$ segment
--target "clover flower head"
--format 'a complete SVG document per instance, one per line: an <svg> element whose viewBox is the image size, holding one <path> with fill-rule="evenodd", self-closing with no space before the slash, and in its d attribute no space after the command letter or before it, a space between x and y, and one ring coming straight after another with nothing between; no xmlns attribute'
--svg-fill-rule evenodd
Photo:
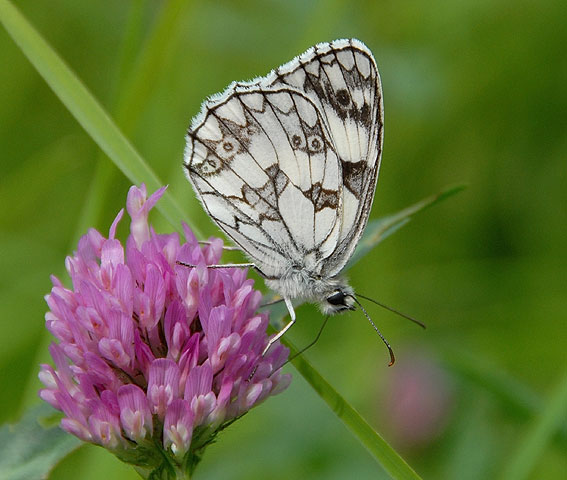
<svg viewBox="0 0 567 480"><path fill-rule="evenodd" d="M156 234L148 223L148 214L165 191L164 186L148 198L144 185L129 189L126 208L130 217L130 234L124 246L116 237L116 230L124 212L120 211L111 226L107 238L92 228L81 238L76 252L65 260L73 287L67 289L57 277L52 277L53 288L46 298L49 308L45 325L58 341L49 347L55 366L42 364L39 376L45 387L40 392L41 398L63 413L62 428L85 441L104 446L123 460L152 470L163 467L164 457L171 473L185 465L194 468L205 447L223 427L270 396L281 392L290 383L290 376L278 370L288 357L288 350L277 342L263 358L262 352L267 343L268 314L257 312L262 297L242 268L210 269L206 265L219 264L222 251L222 239L212 239L204 246L200 245L187 225L182 225L186 242L182 242L178 234ZM195 265L192 269L177 262Z"/></svg>

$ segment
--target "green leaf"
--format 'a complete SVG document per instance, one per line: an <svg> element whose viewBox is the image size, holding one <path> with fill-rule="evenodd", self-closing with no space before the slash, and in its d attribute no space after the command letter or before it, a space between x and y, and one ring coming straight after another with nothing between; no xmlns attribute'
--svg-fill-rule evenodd
<svg viewBox="0 0 567 480"><path fill-rule="evenodd" d="M408 223L414 215L436 204L465 189L466 185L459 185L447 188L437 194L428 197L394 214L369 222L361 239L356 249L345 270L352 267L356 263L378 244L386 238Z"/></svg>
<svg viewBox="0 0 567 480"><path fill-rule="evenodd" d="M32 480L46 478L47 473L51 471L60 460L82 444L80 440L64 431L57 426L45 427L38 422L38 418L52 416L56 413L49 405L43 404L28 411L21 421L16 424L3 426L0 430L0 476L0 480Z"/></svg>
<svg viewBox="0 0 567 480"><path fill-rule="evenodd" d="M53 91L90 136L105 153L134 184L145 183L150 193L164 185L121 132L99 103L72 71L18 10L7 0L0 0L0 20L13 39ZM174 228L178 228L178 219L188 217L187 212L184 212L170 194L166 192L157 207Z"/></svg>
<svg viewBox="0 0 567 480"><path fill-rule="evenodd" d="M555 390L551 396L547 404L538 416L535 417L525 437L521 440L518 448L504 472L501 478L504 480L521 480L529 477L537 462L547 446L556 430L564 423L567 415L567 370L559 381Z"/></svg>

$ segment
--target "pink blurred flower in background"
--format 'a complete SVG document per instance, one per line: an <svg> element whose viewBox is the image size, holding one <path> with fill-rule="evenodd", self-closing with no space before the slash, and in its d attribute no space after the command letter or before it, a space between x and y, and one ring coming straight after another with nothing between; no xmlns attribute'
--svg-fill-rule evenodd
<svg viewBox="0 0 567 480"><path fill-rule="evenodd" d="M453 409L454 399L454 386L449 375L426 354L413 353L403 356L403 361L398 362L396 371L392 373L384 391L384 411L388 426L395 438L395 443L401 447L408 448L419 448L427 446L441 435L448 423Z"/></svg>
<svg viewBox="0 0 567 480"><path fill-rule="evenodd" d="M256 312L262 298L244 269L207 269L206 265L219 263L222 251L222 240L213 238L207 246L200 246L188 226L183 226L186 242L182 244L178 234L156 234L148 223L148 214L164 192L165 186L146 199L146 187L129 189L127 209L131 219L129 236L124 247L115 236L116 228L123 215L121 210L110 228L108 239L93 229L80 239L77 251L65 261L73 288L67 288L56 277L52 277L53 287L46 300L50 310L46 315L46 326L58 341L49 347L55 366L42 364L39 376L45 388L40 391L41 398L63 413L62 428L83 440L105 447L126 462L136 465L143 476L159 471L166 478L183 478L193 470L205 448L222 428L267 398L284 390L290 382L290 376L278 370L288 357L288 350L277 342L263 359L260 355L267 343L268 314ZM193 264L195 268L178 265L177 261ZM255 374L249 382L249 376L255 367Z"/></svg>

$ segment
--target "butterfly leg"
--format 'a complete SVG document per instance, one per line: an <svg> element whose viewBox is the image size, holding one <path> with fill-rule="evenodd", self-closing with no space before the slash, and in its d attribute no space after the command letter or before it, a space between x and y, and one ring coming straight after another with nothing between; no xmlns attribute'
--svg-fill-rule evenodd
<svg viewBox="0 0 567 480"><path fill-rule="evenodd" d="M262 308L277 304L285 300L283 299L285 298L272 297L272 299L268 301L266 301L260 305L260 308Z"/></svg>
<svg viewBox="0 0 567 480"><path fill-rule="evenodd" d="M258 267L258 266L253 263L239 263L237 264L232 263L228 264L208 265L206 267L211 269L234 268L252 268L262 277L266 278L266 276ZM184 266L190 268L194 268L198 265L191 264L184 262L180 261L176 261L176 264Z"/></svg>
<svg viewBox="0 0 567 480"><path fill-rule="evenodd" d="M276 342L292 327L296 320L296 317L292 302L289 298L285 297L284 300L289 311L291 320L272 338L271 338L266 346L263 351L261 356L264 357L272 345Z"/></svg>
<svg viewBox="0 0 567 480"><path fill-rule="evenodd" d="M239 247L222 245L223 250L228 251L242 251ZM213 243L209 241L199 241L197 242L201 245L210 245Z"/></svg>
<svg viewBox="0 0 567 480"><path fill-rule="evenodd" d="M253 268L259 271L254 263L239 263L237 264L232 263L228 264L206 265L206 267L211 269L232 268ZM180 265L191 268L195 268L197 265L187 263L180 261L176 261L177 264Z"/></svg>
<svg viewBox="0 0 567 480"><path fill-rule="evenodd" d="M208 268L216 269L223 268L256 268L256 265L252 263L239 263L237 264L231 263L229 264L208 265L205 266Z"/></svg>

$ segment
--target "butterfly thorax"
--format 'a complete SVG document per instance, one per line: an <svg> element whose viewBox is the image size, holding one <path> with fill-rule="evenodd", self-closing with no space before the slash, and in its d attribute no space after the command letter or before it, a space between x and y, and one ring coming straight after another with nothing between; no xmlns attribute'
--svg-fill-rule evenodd
<svg viewBox="0 0 567 480"><path fill-rule="evenodd" d="M317 303L323 314L334 314L342 311L354 309L354 291L341 277L323 278L305 269L291 269L279 278L275 279L266 279L265 282L269 288L277 292L284 298L299 299L309 302Z"/></svg>

